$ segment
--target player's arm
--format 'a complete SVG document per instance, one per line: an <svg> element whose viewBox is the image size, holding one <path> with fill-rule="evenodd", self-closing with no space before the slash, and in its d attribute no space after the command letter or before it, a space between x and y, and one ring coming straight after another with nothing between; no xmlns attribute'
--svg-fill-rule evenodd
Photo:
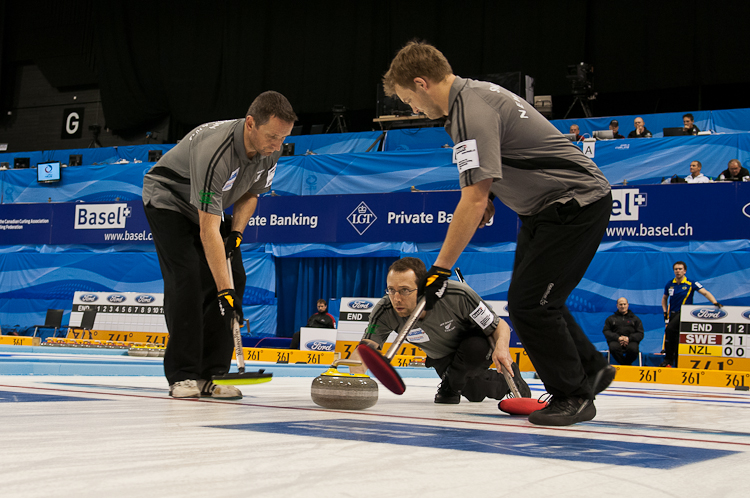
<svg viewBox="0 0 750 498"><path fill-rule="evenodd" d="M217 287L217 292L231 288L226 261L225 245L220 232L221 216L212 214L199 210L199 216L200 236L208 264Z"/></svg>
<svg viewBox="0 0 750 498"><path fill-rule="evenodd" d="M698 289L698 292L704 296L709 300L709 302L715 306L722 307L722 306L714 296L708 291L704 288L700 289Z"/></svg>
<svg viewBox="0 0 750 498"><path fill-rule="evenodd" d="M663 312L666 314L668 310L668 298L666 294L662 297L662 303Z"/></svg>
<svg viewBox="0 0 750 498"><path fill-rule="evenodd" d="M461 197L455 211L442 247L434 266L450 270L475 233L488 207L488 197L493 178L488 178L462 188Z"/></svg>
<svg viewBox="0 0 750 498"><path fill-rule="evenodd" d="M505 367L512 377L513 375L512 364L513 360L509 348L509 344L511 332L507 323L502 319L500 319L498 325L492 335L495 345L492 355L492 357L498 372L502 372L501 365Z"/></svg>
<svg viewBox="0 0 750 498"><path fill-rule="evenodd" d="M256 209L258 200L257 194L248 192L238 199L234 204L233 210L232 231L243 233Z"/></svg>

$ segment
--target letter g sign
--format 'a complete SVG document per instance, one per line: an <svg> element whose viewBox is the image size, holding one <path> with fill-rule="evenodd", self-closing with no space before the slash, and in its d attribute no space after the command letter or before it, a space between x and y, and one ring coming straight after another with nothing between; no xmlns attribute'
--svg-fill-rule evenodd
<svg viewBox="0 0 750 498"><path fill-rule="evenodd" d="M82 138L82 123L84 115L84 108L74 108L72 109L65 109L63 115L63 121L62 126L61 139L65 139Z"/></svg>

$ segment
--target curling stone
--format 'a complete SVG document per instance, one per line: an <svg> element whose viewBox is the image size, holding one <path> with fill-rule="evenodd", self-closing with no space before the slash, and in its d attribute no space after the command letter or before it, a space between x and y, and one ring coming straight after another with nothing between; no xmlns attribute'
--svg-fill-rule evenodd
<svg viewBox="0 0 750 498"><path fill-rule="evenodd" d="M314 403L325 408L352 410L366 409L376 404L378 397L378 384L368 376L364 374L341 373L337 369L338 365L347 365L352 366L361 364L361 362L352 360L335 360L327 371L313 380L311 390L311 396Z"/></svg>

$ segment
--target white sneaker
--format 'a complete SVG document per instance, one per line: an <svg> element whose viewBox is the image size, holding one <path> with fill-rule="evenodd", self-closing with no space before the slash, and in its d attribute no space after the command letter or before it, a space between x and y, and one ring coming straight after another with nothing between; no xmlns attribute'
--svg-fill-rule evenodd
<svg viewBox="0 0 750 498"><path fill-rule="evenodd" d="M234 386L226 385L217 385L210 381L202 380L197 380L197 386L200 390L200 397L208 397L216 399L233 400L242 399L242 394L240 390Z"/></svg>
<svg viewBox="0 0 750 498"><path fill-rule="evenodd" d="M201 394L200 390L196 381L191 379L180 381L170 385L169 395L176 398L198 398Z"/></svg>

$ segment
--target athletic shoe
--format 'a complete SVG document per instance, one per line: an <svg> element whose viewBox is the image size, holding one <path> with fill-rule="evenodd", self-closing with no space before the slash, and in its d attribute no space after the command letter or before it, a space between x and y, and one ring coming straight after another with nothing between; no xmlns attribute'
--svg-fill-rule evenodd
<svg viewBox="0 0 750 498"><path fill-rule="evenodd" d="M200 388L200 397L207 397L215 399L234 400L242 399L242 393L238 388L228 385L219 385L215 384L211 381L199 380L196 385Z"/></svg>
<svg viewBox="0 0 750 498"><path fill-rule="evenodd" d="M659 363L659 367L666 367L671 368L672 366L670 361L664 360L660 365Z"/></svg>
<svg viewBox="0 0 750 498"><path fill-rule="evenodd" d="M191 379L176 382L170 386L169 394L173 397L178 398L196 398L200 397L201 393L196 381Z"/></svg>
<svg viewBox="0 0 750 498"><path fill-rule="evenodd" d="M596 410L592 400L580 397L573 397L553 396L548 406L540 410L531 413L528 418L529 422L537 425L554 426L565 426L574 424L580 422L592 420L596 415Z"/></svg>
<svg viewBox="0 0 750 498"><path fill-rule="evenodd" d="M514 361L512 364L512 368L514 376L513 379L515 383L521 397L526 398L531 398L531 392L530 388L523 378L517 364Z"/></svg>
<svg viewBox="0 0 750 498"><path fill-rule="evenodd" d="M593 397L608 388L614 379L617 371L615 367L611 365L607 365L596 373L596 374L590 382Z"/></svg>
<svg viewBox="0 0 750 498"><path fill-rule="evenodd" d="M461 397L461 391L454 391L451 387L447 375L443 375L443 378L434 399L434 402L440 404L459 404Z"/></svg>

